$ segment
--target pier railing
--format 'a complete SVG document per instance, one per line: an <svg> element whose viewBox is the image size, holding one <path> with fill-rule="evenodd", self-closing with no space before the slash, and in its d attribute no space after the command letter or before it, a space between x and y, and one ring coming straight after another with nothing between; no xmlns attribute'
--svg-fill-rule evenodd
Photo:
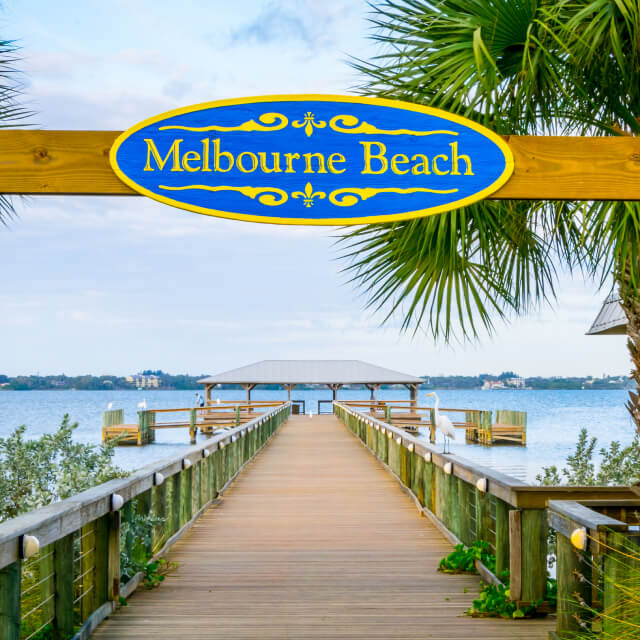
<svg viewBox="0 0 640 640"><path fill-rule="evenodd" d="M628 487L543 487L528 485L515 478L451 454L443 454L433 445L408 433L402 428L388 423L345 403L334 402L334 412L377 458L386 465L412 497L423 514L431 519L451 542L470 545L477 541L488 542L495 557L495 573L480 564L479 571L486 581L499 582L504 572L508 571L511 598L521 604L532 604L544 601L547 583L548 539L549 528L548 507L551 500L599 500L614 504L636 498Z"/></svg>
<svg viewBox="0 0 640 640"><path fill-rule="evenodd" d="M440 413L445 414L451 419L454 428L464 430L466 441L488 445L499 443L525 445L527 416L526 412L499 410L495 411L495 419L492 411L460 408L439 408ZM344 405L369 414L390 424L401 426L408 431L416 431L420 426L429 429L431 443L435 442L436 435L435 424L435 412L433 407L418 405L416 401L396 400L360 400L358 401L342 401Z"/></svg>
<svg viewBox="0 0 640 640"><path fill-rule="evenodd" d="M640 523L640 498L622 501L585 500L581 501L550 501L549 506L549 523L555 532L556 542L558 602L556 638L569 637L580 631L600 631L603 638L638 637L627 633L633 628L638 629L640 622L640 534L638 530Z"/></svg>
<svg viewBox="0 0 640 640"><path fill-rule="evenodd" d="M227 487L290 414L290 403L283 403L241 425L216 435L199 445L188 448L178 455L149 465L125 478L107 482L66 500L49 505L0 524L0 639L5 640L37 640L44 637L83 640L116 606L121 596L125 597L133 591L145 576L139 572L121 586L121 549L126 550L126 557L140 557L144 560L161 555L182 536ZM136 515L154 514L156 523L141 537L126 523L132 523Z"/></svg>

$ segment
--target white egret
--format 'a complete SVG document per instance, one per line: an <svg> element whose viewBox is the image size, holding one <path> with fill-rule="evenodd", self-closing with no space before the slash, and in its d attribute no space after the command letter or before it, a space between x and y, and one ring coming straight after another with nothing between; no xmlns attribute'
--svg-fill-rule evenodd
<svg viewBox="0 0 640 640"><path fill-rule="evenodd" d="M432 392L427 394L427 396L433 396L435 399L434 416L435 414L435 427L443 433L444 439L444 448L443 453L450 453L450 439L455 439L455 431L451 420L446 416L439 413L439 399L436 393Z"/></svg>
<svg viewBox="0 0 640 640"><path fill-rule="evenodd" d="M107 405L107 410L111 410L113 406L113 402L109 402Z"/></svg>
<svg viewBox="0 0 640 640"><path fill-rule="evenodd" d="M147 408L147 406L146 399L142 399L144 400L142 401L137 404L137 408L142 410L146 410Z"/></svg>

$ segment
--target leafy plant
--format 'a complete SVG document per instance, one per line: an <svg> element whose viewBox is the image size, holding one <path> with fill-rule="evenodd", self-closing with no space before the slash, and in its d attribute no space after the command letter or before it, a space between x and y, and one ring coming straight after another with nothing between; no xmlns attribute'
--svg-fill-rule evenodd
<svg viewBox="0 0 640 640"><path fill-rule="evenodd" d="M129 581L139 572L153 574L154 568L148 569L152 555L151 550L153 529L164 524L165 519L148 513L140 513L138 500L133 499L126 507L126 514L122 519L120 530L120 553L121 583L123 584Z"/></svg>
<svg viewBox="0 0 640 640"><path fill-rule="evenodd" d="M178 566L178 562L168 561L164 558L160 558L157 560L152 562L148 562L145 568L144 573L143 585L148 589L152 589L156 587L165 580L167 574L175 570Z"/></svg>
<svg viewBox="0 0 640 640"><path fill-rule="evenodd" d="M479 598L475 599L472 606L466 613L473 617L498 617L515 619L532 617L538 614L540 606L547 602L549 606L555 608L557 600L557 584L555 579L547 578L547 582L545 598L533 603L524 605L510 599L510 587L507 571L500 576L503 584L499 585L489 584L482 584Z"/></svg>
<svg viewBox="0 0 640 640"><path fill-rule="evenodd" d="M495 556L490 553L490 546L488 542L480 541L475 541L471 546L467 547L461 543L455 546L454 551L440 561L438 570L447 573L477 573L475 561L480 560L490 571L495 572L496 561Z"/></svg>
<svg viewBox="0 0 640 640"><path fill-rule="evenodd" d="M34 509L68 497L96 485L118 477L125 477L127 473L113 464L114 445L93 445L74 442L72 438L78 423L71 423L66 413L58 430L34 439L25 438L26 429L24 425L17 428L7 438L0 438L0 522Z"/></svg>
<svg viewBox="0 0 640 640"><path fill-rule="evenodd" d="M549 486L560 485L580 485L584 486L599 485L630 485L640 477L640 436L636 436L631 444L624 447L617 441L612 442L607 449L601 448L599 452L601 459L598 466L594 458L598 439L594 437L589 438L587 429L583 428L580 433L575 452L567 457L566 466L559 470L557 466L543 467L543 472L535 477L540 484Z"/></svg>

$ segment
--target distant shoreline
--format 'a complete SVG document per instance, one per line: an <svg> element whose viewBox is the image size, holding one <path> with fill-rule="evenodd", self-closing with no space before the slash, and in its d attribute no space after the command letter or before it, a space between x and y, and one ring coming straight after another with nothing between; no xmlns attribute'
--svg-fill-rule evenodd
<svg viewBox="0 0 640 640"><path fill-rule="evenodd" d="M23 391L67 391L71 390L86 391L129 391L138 389L146 391L201 391L203 386L197 382L207 374L192 376L187 374L173 375L159 371L146 374L145 386L140 386L139 379L143 376L138 374L126 377L114 376L64 376L11 376L0 375L0 390ZM633 382L624 376L582 377L535 377L523 379L524 388L510 386L510 380L518 378L511 372L498 375L482 374L475 376L422 376L425 381L420 390L472 390L499 391L575 390L633 390L634 386ZM321 385L298 385L297 390L312 390L325 387ZM221 385L220 389L242 391L241 385ZM279 385L260 385L258 390L281 390ZM344 386L344 389L357 389L368 390L359 385ZM497 388L482 388L489 383L498 384ZM383 389L393 388L391 385L382 385Z"/></svg>

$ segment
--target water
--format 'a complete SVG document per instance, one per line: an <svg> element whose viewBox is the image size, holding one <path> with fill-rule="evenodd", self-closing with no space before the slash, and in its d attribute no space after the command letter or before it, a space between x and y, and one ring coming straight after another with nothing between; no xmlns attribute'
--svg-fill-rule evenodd
<svg viewBox="0 0 640 640"><path fill-rule="evenodd" d="M561 464L573 450L581 427L585 427L599 440L599 446L606 446L614 439L628 444L634 436L634 429L625 406L627 392L621 390L601 391L478 391L438 391L442 406L485 410L508 409L528 412L527 446L487 446L464 444L464 435L461 430L451 447L453 453L529 481L533 481L543 465ZM115 409L124 408L126 422L136 423L137 404L144 398L149 408L192 407L196 391L0 391L0 437L8 435L17 425L26 424L28 435L34 437L55 430L66 412L80 424L74 436L80 442L99 443L101 436L101 413L111 401ZM115 459L121 467L133 469L173 454L189 445L187 429L158 430L156 443L145 447L118 447ZM331 399L331 391L321 390L293 390L292 399L305 399L307 410L317 412L317 399ZM285 400L286 391L253 390L252 398L256 400ZM407 390L384 389L379 392L379 399L409 399ZM238 400L245 397L242 390L214 390L213 398ZM368 391L340 390L339 399L368 399ZM433 401L421 390L418 397L421 406L431 406Z"/></svg>

